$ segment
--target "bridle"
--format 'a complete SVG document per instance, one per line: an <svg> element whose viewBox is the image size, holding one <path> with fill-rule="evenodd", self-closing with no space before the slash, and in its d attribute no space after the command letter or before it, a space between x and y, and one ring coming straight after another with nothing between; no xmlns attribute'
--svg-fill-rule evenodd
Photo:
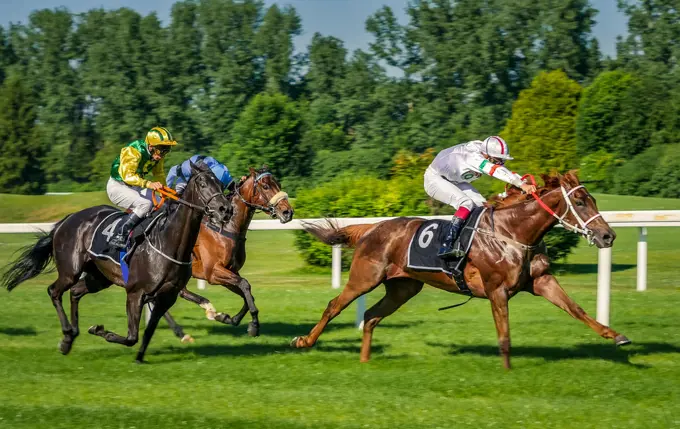
<svg viewBox="0 0 680 429"><path fill-rule="evenodd" d="M283 200L288 200L288 195L286 192L280 191L270 198L266 206L249 202L243 197L240 191L242 184L236 187L235 193L244 203L248 207L255 210L260 210L273 218L277 216L274 211L277 204ZM257 189L259 185L259 181L264 177L268 176L272 176L272 172L264 172L255 177L253 188L253 196L257 193Z"/></svg>
<svg viewBox="0 0 680 429"><path fill-rule="evenodd" d="M588 241L590 245L594 245L594 232L587 226L593 221L598 218L602 217L602 213L597 213L585 221L580 217L573 204L570 197L573 193L580 189L585 189L584 185L577 186L567 191L564 186L560 184L561 193L567 205L565 213L560 216L558 215L549 207L543 202L536 192L531 194L541 207L555 218L565 229L584 236ZM570 224L564 220L570 212L578 222L578 226ZM529 179L531 184L536 186L536 181L532 175L524 175L521 180Z"/></svg>
<svg viewBox="0 0 680 429"><path fill-rule="evenodd" d="M206 215L210 216L215 211L209 207L209 206L213 199L220 195L223 195L223 192L216 192L205 199L199 194L202 201L203 205L198 205L187 201L179 197L174 189L168 187L164 187L158 190L154 190L152 194L153 203L155 208L160 207L164 202L166 197L192 209L201 211ZM204 171L194 176L194 180L195 180L202 175L206 174L210 171ZM155 194L157 193L161 195L160 201L157 204Z"/></svg>

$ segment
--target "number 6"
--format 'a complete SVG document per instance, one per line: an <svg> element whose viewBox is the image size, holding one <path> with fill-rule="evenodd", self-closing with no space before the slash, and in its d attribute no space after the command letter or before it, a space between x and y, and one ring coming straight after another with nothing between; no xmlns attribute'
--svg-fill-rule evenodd
<svg viewBox="0 0 680 429"><path fill-rule="evenodd" d="M433 230L435 230L439 227L437 223L433 223L425 228L421 233L418 240L418 243L421 248L427 248L433 240L434 236Z"/></svg>

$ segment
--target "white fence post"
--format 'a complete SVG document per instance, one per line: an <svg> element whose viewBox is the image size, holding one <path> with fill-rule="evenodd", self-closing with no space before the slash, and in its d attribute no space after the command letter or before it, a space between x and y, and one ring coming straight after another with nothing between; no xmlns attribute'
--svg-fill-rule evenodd
<svg viewBox="0 0 680 429"><path fill-rule="evenodd" d="M597 298L597 311L596 320L600 323L606 326L609 326L610 293L612 251L611 247L599 249L598 275Z"/></svg>
<svg viewBox="0 0 680 429"><path fill-rule="evenodd" d="M357 306L356 315L356 325L358 329L363 329L364 318L364 314L366 310L366 295L363 295L356 299Z"/></svg>
<svg viewBox="0 0 680 429"><path fill-rule="evenodd" d="M198 279L197 282L197 288L200 290L205 290L207 286L207 284L206 280L200 279Z"/></svg>
<svg viewBox="0 0 680 429"><path fill-rule="evenodd" d="M647 287L647 228L642 226L639 230L639 238L637 246L637 291L646 291Z"/></svg>
<svg viewBox="0 0 680 429"><path fill-rule="evenodd" d="M341 269L342 265L341 254L341 245L333 245L332 250L332 288L336 289L340 288L341 284Z"/></svg>

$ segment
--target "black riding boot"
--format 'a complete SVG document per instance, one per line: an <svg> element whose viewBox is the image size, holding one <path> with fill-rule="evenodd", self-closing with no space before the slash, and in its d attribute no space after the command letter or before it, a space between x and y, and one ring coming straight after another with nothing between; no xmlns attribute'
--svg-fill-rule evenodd
<svg viewBox="0 0 680 429"><path fill-rule="evenodd" d="M110 246L120 249L125 249L127 243L127 239L130 233L134 227L140 223L142 219L134 213L131 213L126 221L122 226L120 230L117 234L113 236L109 242Z"/></svg>
<svg viewBox="0 0 680 429"><path fill-rule="evenodd" d="M458 237L461 230L465 222L465 220L458 217L454 216L451 221L450 227L448 232L445 238L441 248L439 249L438 256L445 259L453 257L461 257L464 253L461 249L457 248L454 249L454 242Z"/></svg>

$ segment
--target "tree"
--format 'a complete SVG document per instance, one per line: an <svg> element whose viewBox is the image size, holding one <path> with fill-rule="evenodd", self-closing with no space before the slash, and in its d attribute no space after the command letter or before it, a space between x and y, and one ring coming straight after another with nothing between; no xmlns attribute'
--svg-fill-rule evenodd
<svg viewBox="0 0 680 429"><path fill-rule="evenodd" d="M280 178L304 176L308 167L310 156L310 149L300 144L301 138L301 116L297 105L286 96L282 94L273 94L261 93L254 97L236 122L229 142L221 146L218 152L220 157L236 175L246 174L250 165L254 167L264 164L269 165L273 173Z"/></svg>
<svg viewBox="0 0 680 429"><path fill-rule="evenodd" d="M37 116L36 107L33 103L34 98L31 93L22 82L22 76L15 74L10 74L0 89L0 151L3 155L0 159L0 193L13 193L28 194L43 193L45 184L45 179L39 159L42 154L36 127Z"/></svg>
<svg viewBox="0 0 680 429"><path fill-rule="evenodd" d="M628 158L641 152L650 145L651 131L648 126L648 115L650 111L646 98L641 96L643 91L642 80L634 75L621 71L611 71L600 74L583 92L583 96L580 102L576 127L578 152L584 155L602 150L621 158Z"/></svg>
<svg viewBox="0 0 680 429"><path fill-rule="evenodd" d="M282 10L275 4L270 6L265 15L261 26L256 37L259 54L264 58L264 78L267 90L274 93L278 92L287 94L291 79L293 55L293 37L301 33L301 20L294 8L287 6Z"/></svg>
<svg viewBox="0 0 680 429"><path fill-rule="evenodd" d="M516 161L509 164L525 172L534 174L549 173L553 170L562 172L578 166L578 159L576 145L576 118L581 88L579 84L568 78L563 71L541 72L534 80L530 88L521 92L512 109L512 115L501 135L505 138Z"/></svg>
<svg viewBox="0 0 680 429"><path fill-rule="evenodd" d="M24 33L29 50L25 51L27 64L25 71L25 78L31 90L39 99L38 119L41 126L42 145L46 148L46 157L43 162L48 182L86 182L89 173L81 167L91 159L92 148L86 135L88 126L83 117L84 99L80 89L79 77L71 62L76 58L77 49L72 15L65 9L49 10L45 9L32 13Z"/></svg>

